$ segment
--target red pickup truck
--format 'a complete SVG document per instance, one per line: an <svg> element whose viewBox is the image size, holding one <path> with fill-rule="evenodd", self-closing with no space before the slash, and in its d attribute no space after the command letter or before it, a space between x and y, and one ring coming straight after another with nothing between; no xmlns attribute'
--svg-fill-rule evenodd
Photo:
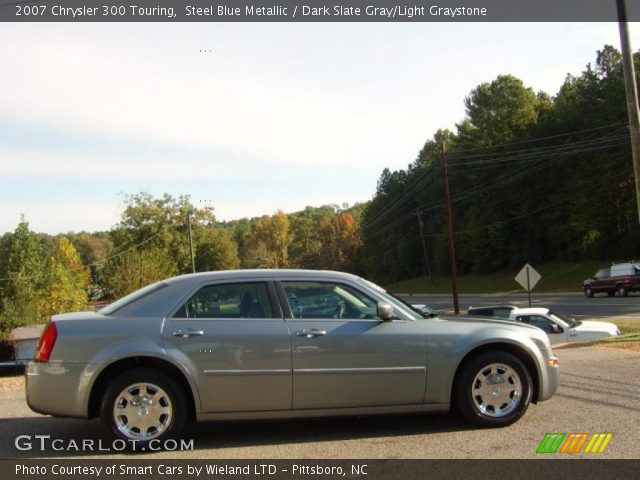
<svg viewBox="0 0 640 480"><path fill-rule="evenodd" d="M640 263L630 262L611 265L613 266L601 269L591 278L584 281L583 285L585 296L591 298L596 293L606 293L612 297L617 293L621 297L627 296L629 292L640 291Z"/></svg>

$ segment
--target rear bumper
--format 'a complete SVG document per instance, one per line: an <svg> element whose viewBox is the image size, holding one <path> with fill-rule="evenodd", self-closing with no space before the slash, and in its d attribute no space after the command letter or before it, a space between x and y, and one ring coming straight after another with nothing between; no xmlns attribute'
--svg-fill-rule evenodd
<svg viewBox="0 0 640 480"><path fill-rule="evenodd" d="M25 370L26 400L29 407L37 413L68 417L88 418L87 399L84 377L85 364L57 362L41 363L32 361L28 363Z"/></svg>

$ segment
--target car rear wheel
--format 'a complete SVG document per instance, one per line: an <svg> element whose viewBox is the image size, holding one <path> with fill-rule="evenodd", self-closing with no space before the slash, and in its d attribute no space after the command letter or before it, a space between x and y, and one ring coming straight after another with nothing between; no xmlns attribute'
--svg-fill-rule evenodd
<svg viewBox="0 0 640 480"><path fill-rule="evenodd" d="M622 297L626 297L628 294L628 292L626 286L622 284L620 284L619 286L618 284L617 290L618 296Z"/></svg>
<svg viewBox="0 0 640 480"><path fill-rule="evenodd" d="M532 394L532 384L531 377L525 365L515 356L507 352L487 352L471 359L464 367L458 379L454 401L457 411L467 420L478 425L486 427L500 427L510 425L519 419L526 411L530 403Z"/></svg>
<svg viewBox="0 0 640 480"><path fill-rule="evenodd" d="M127 442L130 447L136 442L136 448L153 440L161 441L170 438L177 438L187 423L187 410L185 397L181 389L170 377L159 371L146 368L137 368L119 375L108 387L101 404L101 419L103 424L112 435Z"/></svg>
<svg viewBox="0 0 640 480"><path fill-rule="evenodd" d="M588 285L584 287L584 292L586 297L591 298L595 295L594 294L592 288Z"/></svg>

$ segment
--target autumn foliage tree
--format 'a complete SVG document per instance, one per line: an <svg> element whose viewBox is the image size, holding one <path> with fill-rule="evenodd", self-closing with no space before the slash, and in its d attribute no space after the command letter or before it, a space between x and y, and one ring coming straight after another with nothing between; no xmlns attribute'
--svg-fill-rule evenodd
<svg viewBox="0 0 640 480"><path fill-rule="evenodd" d="M56 247L50 259L43 290L47 294L40 299L40 308L42 313L47 316L59 313L86 310L88 298L87 291L90 280L89 270L83 266L79 253L66 237L60 237L57 242Z"/></svg>
<svg viewBox="0 0 640 480"><path fill-rule="evenodd" d="M323 248L320 258L322 268L333 270L355 272L357 268L357 262L361 245L361 240L359 227L350 213L341 213L330 216L324 218L320 225L319 232Z"/></svg>
<svg viewBox="0 0 640 480"><path fill-rule="evenodd" d="M280 268L287 267L289 263L288 250L293 238L290 232L290 224L288 216L283 211L279 211L271 216L266 215L257 219L252 228L252 235L249 241L248 255L246 261L248 266L258 268Z"/></svg>

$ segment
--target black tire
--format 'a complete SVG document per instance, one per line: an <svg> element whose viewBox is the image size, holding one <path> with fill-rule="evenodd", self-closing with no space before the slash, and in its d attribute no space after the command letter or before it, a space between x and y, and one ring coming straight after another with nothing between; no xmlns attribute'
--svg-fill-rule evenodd
<svg viewBox="0 0 640 480"><path fill-rule="evenodd" d="M619 284L616 288L616 290L618 294L618 296L623 297L627 297L628 295L628 291L625 285L621 284Z"/></svg>
<svg viewBox="0 0 640 480"><path fill-rule="evenodd" d="M146 444L153 440L159 447L164 440L178 438L188 421L188 407L184 392L177 383L164 373L158 370L140 367L121 373L107 388L101 402L100 415L103 426L111 436L125 441L128 448L144 449ZM129 420L126 413L127 408L146 410L144 416L138 414L132 417L133 421ZM156 417L160 428L152 426L146 427L145 422L151 422ZM117 416L115 410L118 404L122 412ZM136 428L136 422L140 422L141 428ZM130 403L126 397L132 398Z"/></svg>
<svg viewBox="0 0 640 480"><path fill-rule="evenodd" d="M592 288L588 285L587 284L584 288L584 293L587 298L592 298L594 295Z"/></svg>
<svg viewBox="0 0 640 480"><path fill-rule="evenodd" d="M616 292L615 290L611 291L607 291L608 296L610 297L614 297Z"/></svg>
<svg viewBox="0 0 640 480"><path fill-rule="evenodd" d="M516 422L526 411L530 403L532 395L532 382L530 373L521 360L511 353L500 351L479 354L466 363L457 377L453 400L455 409L468 421L481 427L504 427ZM485 391L490 389L496 389L489 393ZM483 399L483 393L489 395Z"/></svg>

